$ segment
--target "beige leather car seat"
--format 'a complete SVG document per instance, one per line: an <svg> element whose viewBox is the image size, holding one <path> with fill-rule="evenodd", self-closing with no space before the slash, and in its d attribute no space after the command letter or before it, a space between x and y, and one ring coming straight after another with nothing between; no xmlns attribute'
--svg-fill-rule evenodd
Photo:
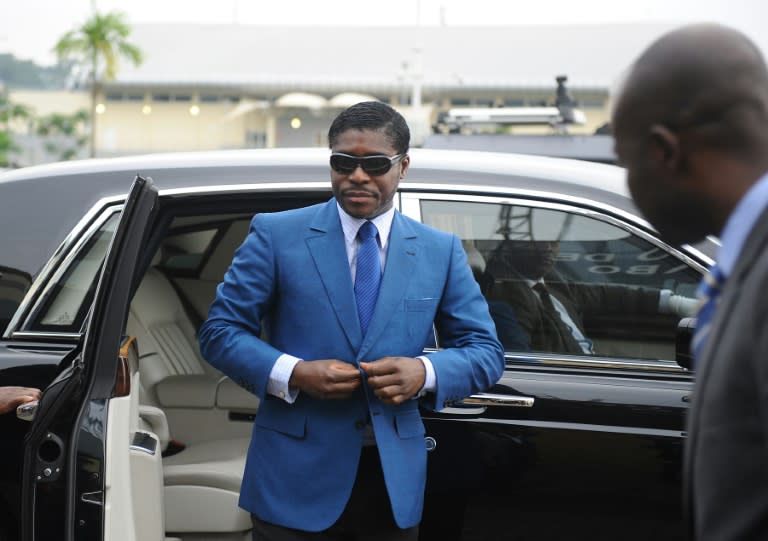
<svg viewBox="0 0 768 541"><path fill-rule="evenodd" d="M195 329L185 311L182 303L168 279L157 267L151 266L146 273L132 301L128 324L128 333L136 336L141 346L140 359L143 386L146 394L141 402L155 405L159 404L157 384L165 379L177 376L202 376L205 380L216 381L222 378L222 374L209 365L202 359L197 345Z"/></svg>
<svg viewBox="0 0 768 541"><path fill-rule="evenodd" d="M127 326L127 334L137 336L142 394L140 409L141 422L159 436L164 450L170 438L176 437L172 425L169 429L165 410L177 409L185 412L189 424L194 424L194 414L206 415L208 409L217 409L217 394L222 393L219 403L242 405L244 409L257 407L259 401L207 364L200 355L193 325L172 285L164 274L153 265L146 273L132 301ZM163 459L164 496L166 533L197 532L243 532L251 528L250 516L237 506L249 437L240 437L206 439L203 433L181 451Z"/></svg>

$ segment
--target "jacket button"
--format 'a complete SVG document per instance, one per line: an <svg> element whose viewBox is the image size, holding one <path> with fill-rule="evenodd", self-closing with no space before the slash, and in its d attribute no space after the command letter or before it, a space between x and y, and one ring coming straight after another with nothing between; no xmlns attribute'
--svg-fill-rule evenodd
<svg viewBox="0 0 768 541"><path fill-rule="evenodd" d="M366 427L366 422L362 420L359 420L355 422L355 425L356 429L361 430Z"/></svg>

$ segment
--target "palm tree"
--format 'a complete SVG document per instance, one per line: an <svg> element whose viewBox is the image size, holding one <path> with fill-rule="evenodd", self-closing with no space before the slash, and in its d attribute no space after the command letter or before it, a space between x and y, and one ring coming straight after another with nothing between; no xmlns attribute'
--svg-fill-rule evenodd
<svg viewBox="0 0 768 541"><path fill-rule="evenodd" d="M97 12L82 25L64 34L54 46L54 50L60 62L73 59L77 65L86 70L91 96L91 104L90 157L95 156L95 119L97 99L104 82L115 79L120 58L126 58L135 65L139 65L144 58L141 50L126 40L132 30L125 20L125 15L117 12L102 14Z"/></svg>

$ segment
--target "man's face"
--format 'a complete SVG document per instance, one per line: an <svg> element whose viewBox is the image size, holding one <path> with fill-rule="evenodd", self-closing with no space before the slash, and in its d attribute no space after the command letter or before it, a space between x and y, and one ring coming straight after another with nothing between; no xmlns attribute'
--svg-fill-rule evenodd
<svg viewBox="0 0 768 541"><path fill-rule="evenodd" d="M395 162L386 173L379 175L369 175L359 165L350 173L342 173L331 169L331 180L333 193L342 208L352 217L371 219L385 212L392 207L394 198L400 179L405 177L409 164L409 156ZM350 129L341 133L330 151L361 157L368 156L394 156L398 153L391 145L384 133L379 130L366 130Z"/></svg>
<svg viewBox="0 0 768 541"><path fill-rule="evenodd" d="M555 265L559 251L559 241L509 240L504 240L503 245L503 257L504 263L524 277L533 280L537 280L545 276Z"/></svg>
<svg viewBox="0 0 768 541"><path fill-rule="evenodd" d="M697 190L690 188L696 184L689 178L683 165L671 166L664 161L664 153L652 139L649 126L644 138L638 134L639 130L631 130L614 117L614 135L618 159L627 170L627 184L635 204L644 216L670 244L678 246L683 244L698 242L712 231L707 216L708 204Z"/></svg>

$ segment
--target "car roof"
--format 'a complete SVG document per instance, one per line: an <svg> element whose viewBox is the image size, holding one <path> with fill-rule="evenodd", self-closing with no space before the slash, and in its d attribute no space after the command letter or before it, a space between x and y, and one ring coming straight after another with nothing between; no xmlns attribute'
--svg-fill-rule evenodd
<svg viewBox="0 0 768 541"><path fill-rule="evenodd" d="M83 160L34 166L0 173L0 213L6 228L7 247L0 241L0 266L12 267L34 275L85 213L103 198L125 195L136 175L151 177L161 193L211 187L245 189L267 183L278 188L281 183L296 182L309 189L330 192L329 150L321 148L283 148L154 154L115 158ZM637 214L625 186L623 168L575 160L492 152L432 149L411 149L411 170L400 186L402 190L427 190L484 193L508 193L551 194L609 205L631 214Z"/></svg>
<svg viewBox="0 0 768 541"><path fill-rule="evenodd" d="M210 185L210 170L221 170L219 176L224 184L240 183L244 180L255 182L272 181L272 174L294 170L297 180L328 183L328 150L320 148L282 148L149 154L114 158L80 160L33 166L0 173L0 189L6 184L23 181L29 183L45 183L46 178L68 178L97 175L112 179L114 174L118 174L156 176L155 183L161 189ZM476 184L466 173L488 176L529 176L545 181L567 181L578 192L580 188L593 188L628 196L622 178L622 171L619 167L576 160L528 155L467 150L423 149L411 149L411 172L421 174L420 182L443 183L444 177L440 173L461 172L465 183ZM116 195L126 192L132 177L126 182L118 176L117 184L101 183L96 188L100 195ZM164 172L202 170L204 175L174 175ZM250 174L243 179L238 173L248 169ZM501 178L495 185L510 187ZM315 171L319 176L304 176Z"/></svg>

